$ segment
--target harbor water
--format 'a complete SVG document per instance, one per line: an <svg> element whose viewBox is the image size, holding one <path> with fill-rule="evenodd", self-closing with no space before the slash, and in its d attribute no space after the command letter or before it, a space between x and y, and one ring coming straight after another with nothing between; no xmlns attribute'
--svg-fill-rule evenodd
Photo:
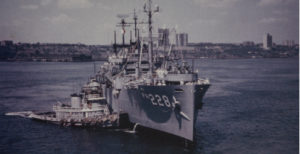
<svg viewBox="0 0 300 154"><path fill-rule="evenodd" d="M196 145L188 149L163 134L157 135L137 134L114 130L109 130L65 127L51 124L38 122L19 117L5 116L6 112L31 111L49 111L56 102L69 102L70 94L79 91L82 86L94 72L94 62L71 63L53 62L0 62L0 153L132 153L231 153L287 153L291 154L299 152L299 65L298 58L290 59L232 59L228 60L206 59L199 59L194 61L194 69L198 70L200 77L208 77L212 85L208 90L203 100L204 104L198 115L198 119L196 123ZM96 62L97 69L103 62Z"/></svg>

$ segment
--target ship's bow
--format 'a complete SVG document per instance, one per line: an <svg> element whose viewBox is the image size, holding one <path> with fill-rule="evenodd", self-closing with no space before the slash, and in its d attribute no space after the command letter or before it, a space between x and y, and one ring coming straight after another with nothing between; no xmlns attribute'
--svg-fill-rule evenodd
<svg viewBox="0 0 300 154"><path fill-rule="evenodd" d="M205 85L179 85L157 86L146 86L148 85L139 86L138 89L126 89L121 90L116 102L118 102L118 106L119 110L129 113L129 118L131 122L138 123L143 126L158 130L184 138L193 141L194 139L194 125L197 119L197 110L201 107L202 103L202 98L210 85Z"/></svg>

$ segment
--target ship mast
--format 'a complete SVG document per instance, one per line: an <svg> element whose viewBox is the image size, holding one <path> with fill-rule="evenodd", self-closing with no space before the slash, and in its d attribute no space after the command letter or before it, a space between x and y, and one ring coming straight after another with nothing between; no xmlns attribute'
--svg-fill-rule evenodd
<svg viewBox="0 0 300 154"><path fill-rule="evenodd" d="M134 27L135 37L137 40L137 18L138 20L136 13L135 8L134 10L134 14L133 18L134 22Z"/></svg>
<svg viewBox="0 0 300 154"><path fill-rule="evenodd" d="M148 19L149 36L148 44L149 48L150 52L149 50L149 55L150 69L150 73L152 76L153 72L153 48L152 31L152 15L160 10L159 9L157 6L156 10L152 11L152 0L148 0L148 6L146 9L146 3L144 6L144 12L147 13Z"/></svg>
<svg viewBox="0 0 300 154"><path fill-rule="evenodd" d="M121 22L117 24L118 27L122 27L122 45L124 48L125 44L125 36L126 30L125 32L125 27L128 27L129 25L125 20L126 17L127 19L128 15L122 14L124 15L120 14L119 13L118 17L121 18Z"/></svg>

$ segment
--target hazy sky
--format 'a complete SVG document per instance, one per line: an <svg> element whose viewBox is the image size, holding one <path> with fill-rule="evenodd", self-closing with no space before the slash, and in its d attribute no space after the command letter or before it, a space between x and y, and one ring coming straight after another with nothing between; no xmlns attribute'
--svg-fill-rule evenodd
<svg viewBox="0 0 300 154"><path fill-rule="evenodd" d="M154 27L156 32L159 24L162 27L175 28L177 32L187 32L189 35L189 42L214 42L237 43L245 41L253 41L257 43L262 42L263 34L269 32L273 37L273 41L280 44L284 40L292 40L299 41L299 0L153 0L153 4L160 5L161 12L155 15L154 20L155 24ZM134 8L139 12L139 19L145 20L145 14L141 11L146 0L0 0L0 40L9 39L19 42L33 42L74 43L97 44L110 44L113 39L113 32L115 29L120 37L120 28L115 26L120 19L116 16L119 14L132 13ZM128 22L132 17L128 17Z"/></svg>

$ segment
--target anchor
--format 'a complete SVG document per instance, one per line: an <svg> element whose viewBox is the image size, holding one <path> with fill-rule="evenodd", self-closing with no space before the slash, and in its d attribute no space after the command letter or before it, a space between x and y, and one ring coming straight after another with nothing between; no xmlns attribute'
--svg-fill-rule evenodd
<svg viewBox="0 0 300 154"><path fill-rule="evenodd" d="M174 111L178 113L180 114L178 115L180 115L185 119L189 121L191 121L191 119L182 111L181 110L181 106L179 100L178 102L174 96L173 95L174 105L175 103Z"/></svg>

